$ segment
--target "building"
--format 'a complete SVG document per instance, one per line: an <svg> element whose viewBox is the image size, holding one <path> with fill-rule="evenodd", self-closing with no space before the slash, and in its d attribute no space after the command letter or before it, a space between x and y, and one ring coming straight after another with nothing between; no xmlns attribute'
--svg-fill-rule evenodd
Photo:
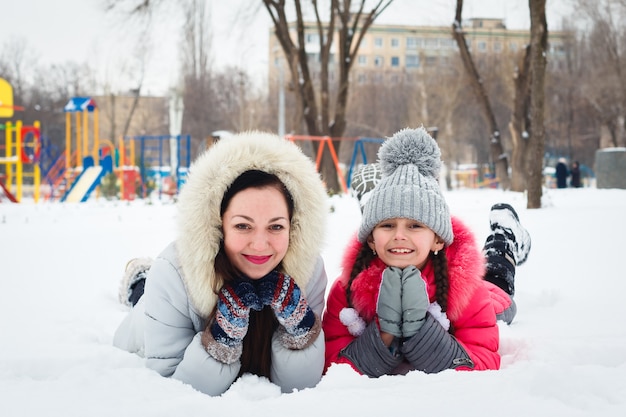
<svg viewBox="0 0 626 417"><path fill-rule="evenodd" d="M367 83L398 82L402 79L411 82L413 72L443 69L451 65L451 59L459 55L458 47L451 34L452 26L414 26L374 24L370 27L360 45L357 60L352 68L352 80L360 84ZM473 18L465 22L463 26L469 47L475 61L480 61L482 57L516 53L525 47L530 38L529 30L508 30L501 19ZM315 23L307 23L305 29L306 52L310 57L310 67L314 79L319 78L319 70L314 63L319 62L319 37ZM562 65L565 55L565 43L568 37L566 32L550 31L549 36L550 65ZM280 64L284 65L280 46L272 30L270 37L270 66L269 71L270 85L274 85L279 78ZM338 51L337 42L332 43L330 62L334 62ZM331 82L336 78L331 68L329 76ZM295 23L291 29L295 37ZM286 72L286 66L281 69Z"/></svg>

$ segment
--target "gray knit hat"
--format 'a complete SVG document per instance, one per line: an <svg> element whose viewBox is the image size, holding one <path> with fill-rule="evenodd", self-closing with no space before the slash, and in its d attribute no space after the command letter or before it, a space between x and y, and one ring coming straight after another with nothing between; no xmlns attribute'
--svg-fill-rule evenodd
<svg viewBox="0 0 626 417"><path fill-rule="evenodd" d="M381 182L375 187L363 208L363 215L358 235L359 242L365 243L371 232L379 222L392 218L407 218L421 222L432 230L449 246L453 240L452 226L448 206L442 194L438 180L441 163L441 152L436 142L423 127L416 129L403 129L384 142L378 153L379 161L383 174Z"/></svg>

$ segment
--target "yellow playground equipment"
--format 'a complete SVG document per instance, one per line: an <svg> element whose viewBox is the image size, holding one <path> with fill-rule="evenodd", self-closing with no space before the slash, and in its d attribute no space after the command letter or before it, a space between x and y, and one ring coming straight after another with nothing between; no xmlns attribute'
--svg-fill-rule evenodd
<svg viewBox="0 0 626 417"><path fill-rule="evenodd" d="M4 140L0 140L0 193L4 194L12 202L22 202L24 186L24 179L29 179L28 184L32 186L34 202L39 201L41 176L39 162L41 147L39 122L35 121L32 126L24 125L22 121L0 123L0 132L4 132ZM0 118L13 118L15 110L23 110L23 108L13 105L13 94L11 85L5 80L0 78Z"/></svg>

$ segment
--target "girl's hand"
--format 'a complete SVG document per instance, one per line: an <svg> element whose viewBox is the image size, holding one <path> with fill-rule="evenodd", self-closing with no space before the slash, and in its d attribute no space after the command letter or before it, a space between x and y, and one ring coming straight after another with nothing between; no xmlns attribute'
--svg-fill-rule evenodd
<svg viewBox="0 0 626 417"><path fill-rule="evenodd" d="M413 336L417 333L424 323L428 309L430 304L425 281L422 279L420 271L414 266L410 266L402 270L401 279L402 288L401 295L402 323L402 334L403 338L409 338Z"/></svg>
<svg viewBox="0 0 626 417"><path fill-rule="evenodd" d="M395 337L402 337L402 328L401 282L402 270L397 267L387 267L383 272L382 280L380 285L377 303L377 312L380 331L384 342L384 333L389 334Z"/></svg>

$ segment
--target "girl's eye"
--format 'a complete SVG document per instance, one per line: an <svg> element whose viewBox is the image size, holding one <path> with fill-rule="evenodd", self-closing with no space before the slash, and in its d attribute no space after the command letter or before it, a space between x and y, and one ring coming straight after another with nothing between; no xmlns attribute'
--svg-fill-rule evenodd
<svg viewBox="0 0 626 417"><path fill-rule="evenodd" d="M390 223L383 223L379 225L380 228L384 228L389 229L387 228L391 228L394 226Z"/></svg>
<svg viewBox="0 0 626 417"><path fill-rule="evenodd" d="M413 229L419 229L423 227L421 224L417 223L414 223L409 226L409 227Z"/></svg>

